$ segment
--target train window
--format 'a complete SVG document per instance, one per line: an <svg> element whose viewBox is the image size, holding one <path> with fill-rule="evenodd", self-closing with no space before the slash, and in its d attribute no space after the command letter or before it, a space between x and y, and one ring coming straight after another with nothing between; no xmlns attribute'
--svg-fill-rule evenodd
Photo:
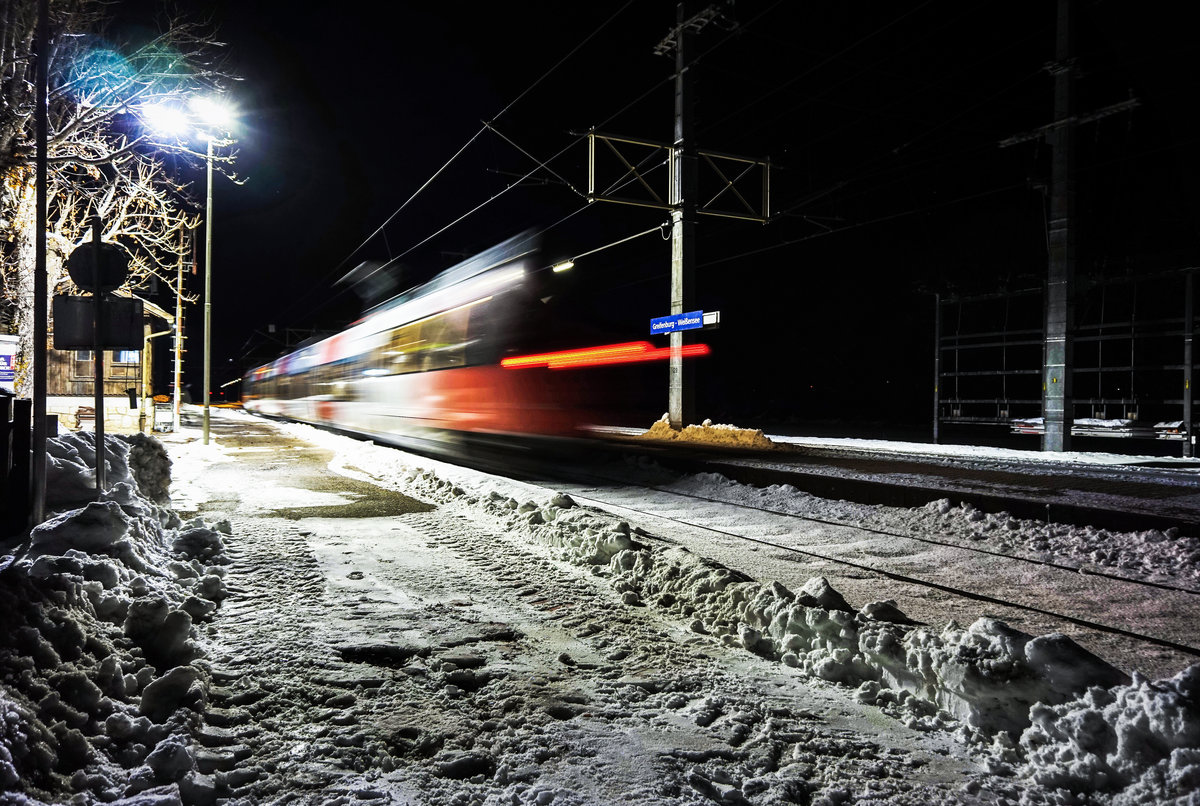
<svg viewBox="0 0 1200 806"><path fill-rule="evenodd" d="M330 368L326 365L319 365L312 370L308 375L310 379L310 388L307 390L309 395L315 396L319 399L327 397L329 393L330 379Z"/></svg>
<svg viewBox="0 0 1200 806"><path fill-rule="evenodd" d="M464 344L464 363L468 365L495 364L498 360L495 347L498 342L494 312L490 301L484 301L470 307L467 312L468 318Z"/></svg>
<svg viewBox="0 0 1200 806"><path fill-rule="evenodd" d="M394 329L382 352L382 360L380 368L387 374L402 374L421 370L421 352L424 342L421 331L420 323L411 323Z"/></svg>
<svg viewBox="0 0 1200 806"><path fill-rule="evenodd" d="M422 331L425 338L426 353L425 370L443 369L462 366L465 362L465 349L468 309L461 308L438 314L423 321Z"/></svg>

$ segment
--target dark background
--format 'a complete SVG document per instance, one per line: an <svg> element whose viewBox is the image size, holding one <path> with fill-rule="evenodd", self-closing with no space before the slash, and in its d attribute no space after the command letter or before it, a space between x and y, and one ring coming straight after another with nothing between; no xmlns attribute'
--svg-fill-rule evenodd
<svg viewBox="0 0 1200 806"><path fill-rule="evenodd" d="M696 142L703 148L773 160L771 224L702 218L697 231L697 307L722 311L722 328L704 336L715 352L700 365L697 416L759 427L832 421L923 426L932 414L933 290L968 293L1040 284L1045 272L1050 147L1039 139L1002 149L1000 141L1052 122L1055 2L801 3L739 0L721 24L710 24L696 39ZM338 330L359 315L359 300L334 281L365 259L398 260L406 287L522 230L558 224L545 236L545 263L596 248L666 221L662 211L584 201L587 145L573 134L589 129L666 142L672 138L674 57L653 53L674 22L673 1L627 3L355 4L306 14L290 4L206 4L239 76L230 93L240 109L238 170L246 182L215 181L213 388L280 354L288 329ZM1195 264L1197 217L1192 47L1184 21L1117 2L1075 2L1080 113L1135 97L1140 106L1078 128L1080 274L1169 270ZM569 280L586 310L611 331L647 339L649 318L668 313L670 244L653 234L580 260ZM186 379L199 398L201 306L190 309ZM657 416L666 408L666 366L642 388L627 390ZM485 120L539 161L556 157L545 170L434 236L535 168L534 160L480 125Z"/></svg>

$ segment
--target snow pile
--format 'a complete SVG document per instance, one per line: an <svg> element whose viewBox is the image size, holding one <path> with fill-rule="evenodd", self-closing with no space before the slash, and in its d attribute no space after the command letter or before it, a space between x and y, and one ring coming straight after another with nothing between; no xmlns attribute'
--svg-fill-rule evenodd
<svg viewBox="0 0 1200 806"><path fill-rule="evenodd" d="M1194 803L1200 788L1200 665L1194 665L1169 680L1151 682L1136 676L1131 684L1109 688L1093 687L1077 699L1055 706L1037 704L1031 711L1032 724L1021 736L1020 745L1026 755L1018 774L1045 787L1074 793L1119 792L1118 803Z"/></svg>
<svg viewBox="0 0 1200 806"><path fill-rule="evenodd" d="M121 483L134 485L138 494L152 502L167 504L171 462L161 443L149 436L139 433L131 435L105 435L105 480L111 487ZM47 465L46 502L48 507L65 507L93 499L95 488L96 448L94 432L71 432L47 440Z"/></svg>
<svg viewBox="0 0 1200 806"><path fill-rule="evenodd" d="M763 449L775 448L775 444L759 429L746 429L724 424L713 424L708 418L700 425L689 425L678 431L671 427L668 414L664 414L660 420L654 423L650 429L639 437L643 439L683 442L723 447Z"/></svg>
<svg viewBox="0 0 1200 806"><path fill-rule="evenodd" d="M209 619L225 594L223 579L227 562L220 533L197 520L185 524L165 506L170 464L161 445L147 436L105 438L110 489L83 507L62 510L31 532L28 542L0 562L0 786L14 793L4 802L35 803L72 791L105 802L144 793L160 795L166 802L211 803L216 790L212 779L197 772L187 737L207 702L208 678L199 662L197 623ZM52 510L94 497L95 435L75 432L48 440L48 505Z"/></svg>
<svg viewBox="0 0 1200 806"><path fill-rule="evenodd" d="M916 696L938 703L968 725L990 735L999 732L1017 733L1029 724L1029 708L1036 704L1062 703L1092 686L1114 686L1128 681L1125 676L1060 633L1032 637L992 618L981 618L965 629L952 622L939 632L925 627L910 629L883 620L860 628L859 647L869 664L890 687L913 692ZM873 690L866 686L859 694L863 698Z"/></svg>
<svg viewBox="0 0 1200 806"><path fill-rule="evenodd" d="M719 636L723 643L778 660L824 680L858 687L857 695L917 730L955 730L960 738L986 751L989 768L1064 793L1062 803L1076 802L1072 793L1110 792L1114 803L1153 804L1185 800L1200 784L1200 664L1171 680L1153 683L1135 677L1134 682L1060 633L1033 637L992 618L981 618L966 628L952 622L940 630L912 625L891 600L873 602L856 611L822 577L813 578L794 594L778 582L761 583L682 548L656 549L638 538L650 537L622 521L580 506L561 492L540 505L494 491L477 495L426 470L408 470L403 479L430 499L481 505L504 520L509 531L522 530L555 550L561 558L606 576L627 606L653 606L689 623L693 631Z"/></svg>

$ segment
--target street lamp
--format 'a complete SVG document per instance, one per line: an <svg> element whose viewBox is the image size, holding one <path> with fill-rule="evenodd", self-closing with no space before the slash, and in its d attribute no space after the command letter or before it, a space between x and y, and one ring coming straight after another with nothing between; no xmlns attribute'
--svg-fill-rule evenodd
<svg viewBox="0 0 1200 806"><path fill-rule="evenodd" d="M189 100L187 112L175 106L146 106L143 111L148 124L162 132L181 136L194 125L202 127L195 135L206 142L206 179L204 319L203 374L202 394L203 398L202 443L208 445L210 432L211 332L211 303L214 145L230 145L232 140L218 138L214 131L227 131L233 119L233 109L221 99L198 96ZM174 394L179 395L178 384Z"/></svg>
<svg viewBox="0 0 1200 806"><path fill-rule="evenodd" d="M213 149L214 137L205 137L207 146L206 159L207 188L206 219L204 305L203 381L202 394L203 400L202 444L209 445L210 417L211 339L211 301L212 255L213 193Z"/></svg>

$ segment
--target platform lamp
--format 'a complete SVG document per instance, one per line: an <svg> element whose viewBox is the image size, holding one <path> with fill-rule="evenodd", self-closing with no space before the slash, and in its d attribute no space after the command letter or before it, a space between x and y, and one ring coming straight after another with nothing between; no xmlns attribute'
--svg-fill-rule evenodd
<svg viewBox="0 0 1200 806"><path fill-rule="evenodd" d="M209 444L210 422L211 342L213 186L214 146L227 146L233 143L232 139L218 136L218 132L228 132L234 118L234 108L221 98L198 96L189 99L186 110L175 106L155 105L142 108L147 123L157 130L183 139L191 131L195 131L195 137L206 142L205 276L204 307L203 383L202 391L203 403L202 443ZM174 393L178 396L180 392L177 386Z"/></svg>

